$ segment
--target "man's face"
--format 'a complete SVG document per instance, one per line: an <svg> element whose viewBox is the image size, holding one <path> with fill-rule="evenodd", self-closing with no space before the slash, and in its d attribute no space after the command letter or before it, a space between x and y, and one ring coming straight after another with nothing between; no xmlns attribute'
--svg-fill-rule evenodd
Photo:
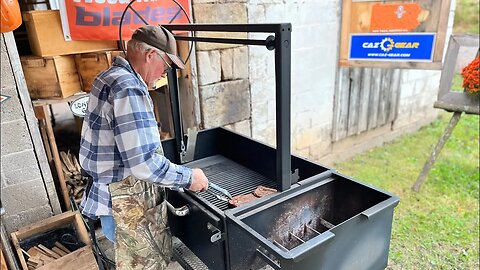
<svg viewBox="0 0 480 270"><path fill-rule="evenodd" d="M160 51L153 50L152 62L151 60L150 63L150 73L151 75L147 83L150 87L154 87L156 82L157 81L165 77L166 77L168 69L171 68L172 62L168 56L163 52L158 52Z"/></svg>

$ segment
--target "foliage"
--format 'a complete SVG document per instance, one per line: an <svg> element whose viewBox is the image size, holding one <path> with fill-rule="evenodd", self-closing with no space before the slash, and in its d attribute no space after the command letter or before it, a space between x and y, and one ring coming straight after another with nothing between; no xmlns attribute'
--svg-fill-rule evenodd
<svg viewBox="0 0 480 270"><path fill-rule="evenodd" d="M462 69L462 73L461 73L464 79L463 82L462 87L464 87L468 93L477 93L479 92L480 84L480 57L476 57L472 62Z"/></svg>

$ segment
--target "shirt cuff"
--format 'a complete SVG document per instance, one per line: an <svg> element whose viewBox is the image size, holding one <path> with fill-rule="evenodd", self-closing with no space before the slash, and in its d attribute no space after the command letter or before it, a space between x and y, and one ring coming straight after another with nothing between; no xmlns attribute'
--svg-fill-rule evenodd
<svg viewBox="0 0 480 270"><path fill-rule="evenodd" d="M184 181L187 184L183 187L186 189L190 189L192 182L192 169L185 167L182 173L182 177Z"/></svg>

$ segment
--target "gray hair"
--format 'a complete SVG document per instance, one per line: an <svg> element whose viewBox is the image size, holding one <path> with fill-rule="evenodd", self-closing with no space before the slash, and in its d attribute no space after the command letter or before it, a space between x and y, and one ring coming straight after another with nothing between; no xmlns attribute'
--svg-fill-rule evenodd
<svg viewBox="0 0 480 270"><path fill-rule="evenodd" d="M133 53L140 52L145 52L152 49L159 53L163 52L162 51L144 42L133 39L132 38L129 42L128 40L127 49L127 55L129 51L130 52L135 52Z"/></svg>

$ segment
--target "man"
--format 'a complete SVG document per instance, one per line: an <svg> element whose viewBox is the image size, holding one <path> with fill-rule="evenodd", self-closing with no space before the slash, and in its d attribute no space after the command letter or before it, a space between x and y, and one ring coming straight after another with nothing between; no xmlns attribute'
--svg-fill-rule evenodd
<svg viewBox="0 0 480 270"><path fill-rule="evenodd" d="M136 30L128 44L126 58L116 57L111 68L99 74L93 83L87 110L83 123L80 154L80 162L83 169L94 179L88 194L84 195L81 205L82 213L93 218L99 217L105 236L115 244L116 269L165 269L169 262L171 249L171 238L166 221L166 208L164 200L164 187L177 189L185 188L195 192L205 191L208 187L208 180L201 169L191 169L172 163L163 156L158 127L154 115L153 104L148 93L148 87L154 86L155 82L164 77L169 67L173 65L184 69L183 63L177 56L175 39L169 31L162 27L147 25Z"/></svg>

